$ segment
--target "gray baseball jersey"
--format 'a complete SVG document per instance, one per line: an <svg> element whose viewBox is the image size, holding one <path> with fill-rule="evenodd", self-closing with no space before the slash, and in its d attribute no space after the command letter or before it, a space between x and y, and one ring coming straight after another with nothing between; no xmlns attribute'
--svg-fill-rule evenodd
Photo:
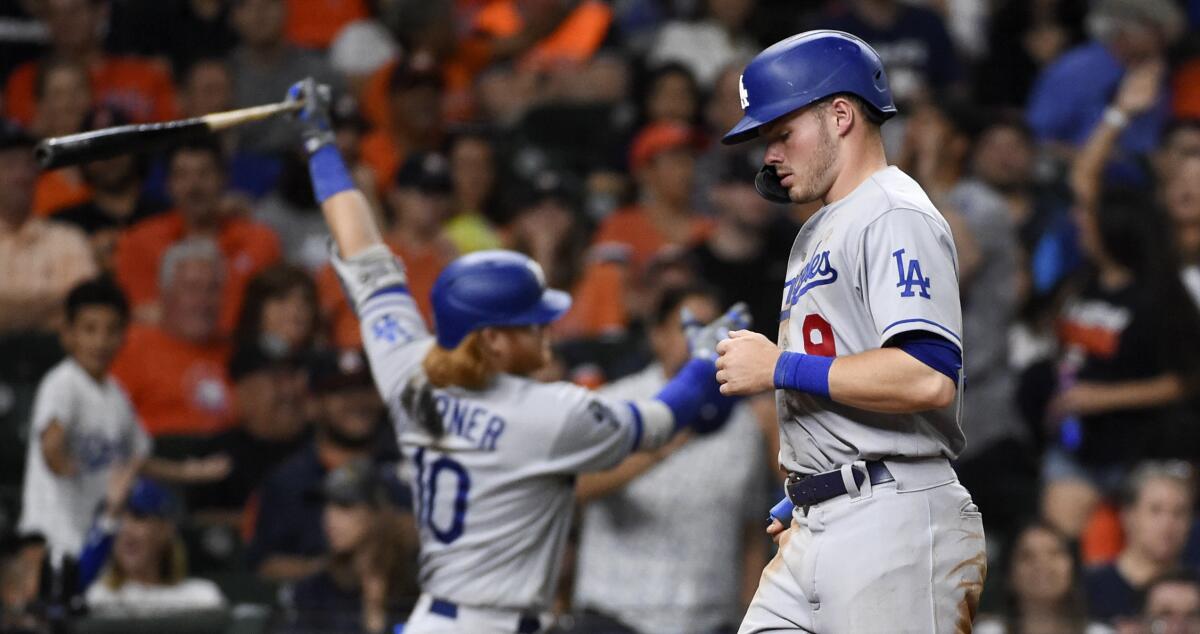
<svg viewBox="0 0 1200 634"><path fill-rule="evenodd" d="M420 363L434 342L408 293L384 292L367 298L358 308L364 344L378 388L385 399L402 448L413 493L420 538L419 579L424 593L467 606L524 609L548 608L572 514L575 473L612 468L633 450L660 447L673 431L673 418L666 406L657 400L625 401L606 399L569 382L544 383L503 373L485 390L433 389L426 383ZM422 421L423 412L435 412L445 432L433 434ZM343 281L371 278L343 272L353 266L337 261Z"/></svg>
<svg viewBox="0 0 1200 634"><path fill-rule="evenodd" d="M920 330L938 334L961 348L962 321L959 294L957 257L949 226L917 183L894 166L876 172L846 197L821 209L804 224L793 243L780 316L779 346L786 350L826 356L845 356L881 347L889 339L907 331ZM879 414L839 404L828 399L796 391L777 391L781 439L780 462L786 469L806 474L830 470L857 460L890 457L955 457L965 446L958 419L962 381L954 404L941 410L907 414Z"/></svg>

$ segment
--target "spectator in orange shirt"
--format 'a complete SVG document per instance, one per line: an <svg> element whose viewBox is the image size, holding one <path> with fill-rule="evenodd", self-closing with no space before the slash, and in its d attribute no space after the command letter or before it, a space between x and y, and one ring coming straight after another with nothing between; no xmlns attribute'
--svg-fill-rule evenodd
<svg viewBox="0 0 1200 634"><path fill-rule="evenodd" d="M15 124L0 118L0 272L0 335L29 331L52 331L61 321L63 300L69 290L79 282L95 275L96 267L84 235L75 228L32 217L31 209L36 171L32 153L33 139Z"/></svg>
<svg viewBox="0 0 1200 634"><path fill-rule="evenodd" d="M67 60L45 62L39 67L35 79L35 91L37 102L37 110L32 129L38 137L48 137L72 134L82 131L92 98L92 92L86 69L79 63ZM34 198L34 213L43 216L48 215L64 207L81 203L88 198L90 192L78 167L66 167L39 174Z"/></svg>
<svg viewBox="0 0 1200 634"><path fill-rule="evenodd" d="M586 328L583 334L596 335L624 327L647 297L639 283L648 267L666 251L693 246L705 240L712 229L713 222L694 213L690 206L696 152L694 132L686 126L670 123L656 123L643 128L634 139L630 153L630 167L639 187L640 201L618 210L602 221L595 235L590 256L592 261L585 273L576 302Z"/></svg>
<svg viewBox="0 0 1200 634"><path fill-rule="evenodd" d="M108 55L103 49L103 38L109 14L108 0L45 0L45 13L51 41L51 51L47 60L68 60L81 64L88 70L96 99L100 102L117 106L125 110L137 121L168 120L176 115L175 95L170 75L165 66L139 58ZM9 77L4 93L7 114L25 124L32 123L35 113L35 85L39 62L29 62L16 68Z"/></svg>
<svg viewBox="0 0 1200 634"><path fill-rule="evenodd" d="M427 322L432 323L431 289L438 274L458 254L442 228L450 207L451 186L447 159L442 154L428 153L411 155L397 174L395 186L388 194L388 201L393 213L392 222L384 238L389 247L404 261L410 291ZM333 328L335 345L342 348L361 347L358 321L346 302L340 286L330 267L321 273L320 284L323 310Z"/></svg>
<svg viewBox="0 0 1200 634"><path fill-rule="evenodd" d="M443 142L443 124L439 109L442 92L442 78L431 64L417 62L397 65L389 80L389 125L379 127L364 138L361 146L362 158L376 173L379 191L387 191L409 152L426 152L438 150Z"/></svg>
<svg viewBox="0 0 1200 634"><path fill-rule="evenodd" d="M162 305L162 325L135 325L130 328L127 340L111 370L125 388L147 431L152 435L210 436L230 427L234 421L233 403L225 368L230 349L220 336L218 328L225 264L225 259L214 240L204 237L193 237L174 244L163 255L161 265L154 267L160 282Z"/></svg>
<svg viewBox="0 0 1200 634"><path fill-rule="evenodd" d="M224 165L220 149L212 139L176 147L168 159L168 191L176 209L140 223L119 239L116 256L116 278L129 297L139 322L156 323L160 314L159 290L154 273L164 252L177 241L194 236L205 236L215 240L224 256L226 276L220 310L220 332L227 334L233 330L247 282L256 272L280 259L281 251L277 236L266 226L232 214L226 209Z"/></svg>
<svg viewBox="0 0 1200 634"><path fill-rule="evenodd" d="M639 201L616 211L601 223L594 240L596 247L602 249L617 248L627 253L634 267L644 267L660 249L669 245L691 246L706 238L713 225L711 220L696 216L690 205L696 153L696 136L689 127L673 123L655 123L642 128L631 144L629 166L639 188Z"/></svg>
<svg viewBox="0 0 1200 634"><path fill-rule="evenodd" d="M366 18L368 14L367 3L363 0L340 0L333 2L326 0L288 0L287 7L286 33L289 40L298 46L314 49L326 49L341 29L352 22Z"/></svg>

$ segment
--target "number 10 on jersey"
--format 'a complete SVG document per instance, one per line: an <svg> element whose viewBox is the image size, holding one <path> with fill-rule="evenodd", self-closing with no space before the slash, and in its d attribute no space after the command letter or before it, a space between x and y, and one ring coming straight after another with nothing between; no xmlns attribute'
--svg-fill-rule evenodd
<svg viewBox="0 0 1200 634"><path fill-rule="evenodd" d="M421 447L415 451L413 461L416 468L415 490L416 504L415 512L419 527L430 532L440 543L449 544L461 537L464 529L468 498L471 482L469 474L462 464L448 457Z"/></svg>

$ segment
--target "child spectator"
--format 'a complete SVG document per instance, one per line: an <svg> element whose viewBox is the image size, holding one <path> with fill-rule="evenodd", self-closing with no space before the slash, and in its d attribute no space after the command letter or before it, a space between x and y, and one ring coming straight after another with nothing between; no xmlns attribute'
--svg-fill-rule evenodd
<svg viewBox="0 0 1200 634"><path fill-rule="evenodd" d="M67 296L63 344L69 356L48 373L40 384L34 406L23 490L23 511L20 523L21 531L43 533L53 556L78 555L95 511L108 495L110 502L120 500L142 461L150 454L151 441L139 424L127 396L109 373L109 367L122 343L129 314L127 302L111 283L91 280L76 287Z"/></svg>
<svg viewBox="0 0 1200 634"><path fill-rule="evenodd" d="M94 513L101 504L110 509L119 508L133 479L140 470L177 482L197 482L224 477L229 467L222 458L200 461L174 462L150 457L151 443L124 391L108 371L123 342L130 309L117 287L103 278L78 284L66 299L66 323L62 331L63 345L69 356L50 371L42 381L34 407L25 476L21 530L46 535L52 556L78 555Z"/></svg>

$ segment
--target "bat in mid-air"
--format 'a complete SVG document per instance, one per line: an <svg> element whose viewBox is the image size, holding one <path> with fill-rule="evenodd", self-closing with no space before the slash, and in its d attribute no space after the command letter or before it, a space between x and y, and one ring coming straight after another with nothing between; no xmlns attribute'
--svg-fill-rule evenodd
<svg viewBox="0 0 1200 634"><path fill-rule="evenodd" d="M156 123L135 124L104 128L82 133L44 139L36 146L35 155L42 169L47 170L108 158L127 153L153 151L206 136L212 133L250 122L259 121L279 114L297 111L303 107L303 101L286 101L190 118Z"/></svg>

